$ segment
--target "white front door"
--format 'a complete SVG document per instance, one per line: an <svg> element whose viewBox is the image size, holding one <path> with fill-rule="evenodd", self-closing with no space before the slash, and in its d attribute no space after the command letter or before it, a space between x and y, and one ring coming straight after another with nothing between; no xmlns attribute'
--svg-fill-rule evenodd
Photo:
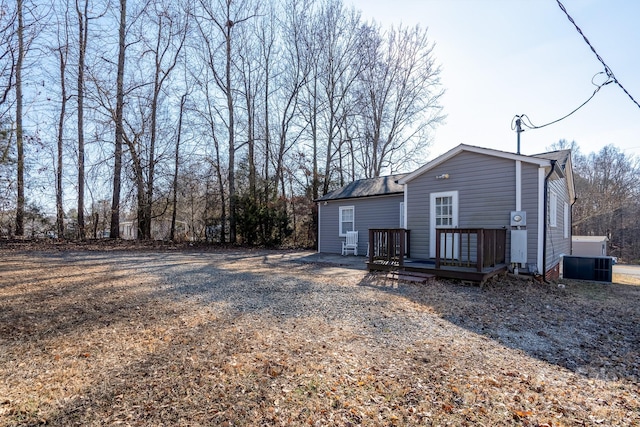
<svg viewBox="0 0 640 427"><path fill-rule="evenodd" d="M436 228L458 228L458 191L450 191L452 192L430 193L430 258L436 257ZM441 246L441 256L448 258L458 258L459 247L458 249L459 236L455 235L455 239L450 235L446 235L446 241L444 235L439 243Z"/></svg>

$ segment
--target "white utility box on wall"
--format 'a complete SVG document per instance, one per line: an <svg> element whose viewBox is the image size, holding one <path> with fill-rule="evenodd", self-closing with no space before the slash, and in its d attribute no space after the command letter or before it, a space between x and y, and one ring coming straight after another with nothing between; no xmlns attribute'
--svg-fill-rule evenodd
<svg viewBox="0 0 640 427"><path fill-rule="evenodd" d="M527 230L511 230L511 250L510 263L527 263Z"/></svg>

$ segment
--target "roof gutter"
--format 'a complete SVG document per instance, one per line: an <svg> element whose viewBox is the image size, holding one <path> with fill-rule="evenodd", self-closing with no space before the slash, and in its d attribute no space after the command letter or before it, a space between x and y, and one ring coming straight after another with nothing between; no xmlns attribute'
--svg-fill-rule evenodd
<svg viewBox="0 0 640 427"><path fill-rule="evenodd" d="M546 273L546 264L547 246L548 210L548 182L550 177L554 171L556 167L556 160L551 160L551 167L549 173L545 176L544 181L544 210L545 214L543 220L544 221L543 228L543 248L542 267L542 271L543 279L547 284Z"/></svg>

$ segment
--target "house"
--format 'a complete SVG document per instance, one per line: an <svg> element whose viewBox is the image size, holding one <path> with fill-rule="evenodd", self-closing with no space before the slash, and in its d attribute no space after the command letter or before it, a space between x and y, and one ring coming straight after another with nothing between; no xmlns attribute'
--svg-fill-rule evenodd
<svg viewBox="0 0 640 427"><path fill-rule="evenodd" d="M151 220L151 238L154 240L169 240L171 227L171 219L155 218ZM120 221L119 227L120 237L124 240L134 240L138 238L138 225L136 220L127 220L125 221ZM186 222L178 220L176 223L176 230L175 228L176 237L180 240L188 240L188 228Z"/></svg>
<svg viewBox="0 0 640 427"><path fill-rule="evenodd" d="M607 245L610 239L606 236L572 236L572 241L573 245L571 254L577 256L607 256Z"/></svg>
<svg viewBox="0 0 640 427"><path fill-rule="evenodd" d="M360 231L358 242L358 253L366 255L369 242L367 230L379 228L385 229L398 228L404 228L404 187L397 183L399 179L404 178L407 174L400 174L374 178L358 180L325 195L316 200L318 204L318 251L322 253L341 253L342 243L346 237L347 231Z"/></svg>
<svg viewBox="0 0 640 427"><path fill-rule="evenodd" d="M319 199L319 251L339 253L342 233L348 228L365 231L370 228L403 228L407 230L408 245L399 260L396 252L393 258L403 266L404 253L410 252L412 260L435 261L435 267L424 267L443 274L444 264L477 268L479 272L489 266L495 271L502 268L544 275L549 278L558 277L561 255L571 253L571 206L575 200L570 150L562 150L531 156L461 144L407 175L374 179L371 183L356 181ZM376 241L361 244L370 244L372 263L377 255ZM385 250L391 252L387 244Z"/></svg>

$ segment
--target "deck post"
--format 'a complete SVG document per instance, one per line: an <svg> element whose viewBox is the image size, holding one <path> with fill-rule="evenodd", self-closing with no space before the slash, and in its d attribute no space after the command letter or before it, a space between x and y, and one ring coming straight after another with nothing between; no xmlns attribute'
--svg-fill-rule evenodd
<svg viewBox="0 0 640 427"><path fill-rule="evenodd" d="M477 243L477 257L476 268L479 273L483 270L484 260L484 229L476 229Z"/></svg>
<svg viewBox="0 0 640 427"><path fill-rule="evenodd" d="M405 252L406 257L410 257L410 246L411 248L410 239L410 230L408 230L404 229L403 232L405 234L406 242L405 249L406 247L406 254Z"/></svg>
<svg viewBox="0 0 640 427"><path fill-rule="evenodd" d="M401 270L404 264L405 250L405 234L404 230L400 229L398 230L399 238L399 242L400 246L399 253L399 266Z"/></svg>
<svg viewBox="0 0 640 427"><path fill-rule="evenodd" d="M482 268L484 264L484 230L481 229L476 231L476 240L478 244L478 254L476 262L476 270L478 271L482 271Z"/></svg>
<svg viewBox="0 0 640 427"><path fill-rule="evenodd" d="M494 230L488 230L491 232L492 236L490 241L491 243L490 252L491 250L491 263L488 265L492 266L496 264L497 254L496 246L497 240L497 230L493 229Z"/></svg>
<svg viewBox="0 0 640 427"><path fill-rule="evenodd" d="M374 245L375 233L374 229L369 229L368 254L368 261L370 264L373 263L374 255Z"/></svg>
<svg viewBox="0 0 640 427"><path fill-rule="evenodd" d="M435 268L438 269L440 268L440 247L441 231L440 229L436 229L436 234L435 255Z"/></svg>

